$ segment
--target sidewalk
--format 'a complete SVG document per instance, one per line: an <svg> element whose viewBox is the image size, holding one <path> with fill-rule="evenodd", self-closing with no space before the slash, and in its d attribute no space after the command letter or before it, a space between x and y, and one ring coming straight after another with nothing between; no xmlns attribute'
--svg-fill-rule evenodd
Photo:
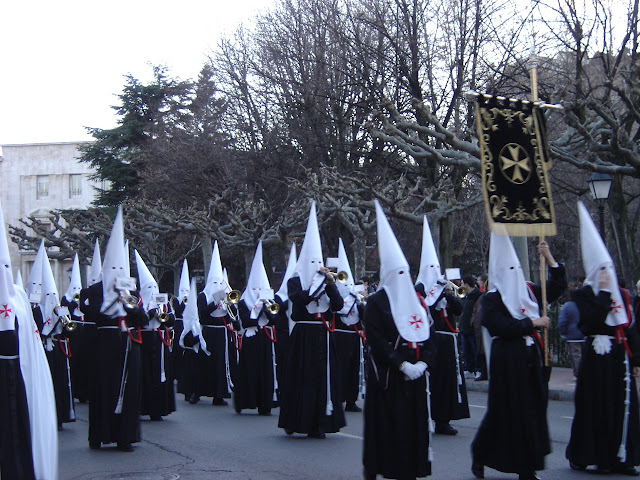
<svg viewBox="0 0 640 480"><path fill-rule="evenodd" d="M572 368L552 367L549 385L549 400L569 401L573 401L574 396L575 384ZM472 379L466 379L465 382L468 391L473 391L488 392L488 381L475 381Z"/></svg>

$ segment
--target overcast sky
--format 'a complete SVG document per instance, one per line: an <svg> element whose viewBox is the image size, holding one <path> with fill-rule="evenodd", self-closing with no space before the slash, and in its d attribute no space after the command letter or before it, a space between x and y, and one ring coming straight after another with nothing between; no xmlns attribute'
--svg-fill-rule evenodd
<svg viewBox="0 0 640 480"><path fill-rule="evenodd" d="M183 79L196 78L209 52L214 48L221 33L231 33L239 23L248 21L261 10L273 4L272 0L112 0L105 2L78 0L7 0L0 3L0 145L7 144L78 141L90 139L83 127L111 128L116 125L114 111L109 107L118 103L116 96L122 91L125 74L130 73L140 80L147 80L151 71L148 63L167 65L171 76Z"/></svg>
<svg viewBox="0 0 640 480"><path fill-rule="evenodd" d="M116 118L110 106L118 103L117 95L122 92L125 74L129 73L144 82L150 79L151 68L148 64L168 66L171 77L195 79L207 57L223 33L232 33L241 22L247 23L259 12L273 5L277 0L123 0L96 1L87 0L0 0L0 145L26 143L65 142L91 139L83 127L112 128L116 126ZM613 5L628 5L629 0L604 0ZM519 5L530 6L531 0L513 0ZM579 5L588 0L578 0Z"/></svg>

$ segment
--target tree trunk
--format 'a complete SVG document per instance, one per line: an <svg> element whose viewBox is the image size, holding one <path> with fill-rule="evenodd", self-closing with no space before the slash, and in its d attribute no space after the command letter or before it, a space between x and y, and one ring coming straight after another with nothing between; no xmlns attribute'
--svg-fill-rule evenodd
<svg viewBox="0 0 640 480"><path fill-rule="evenodd" d="M613 239L615 243L617 255L612 255L612 257L617 256L617 263L619 267L617 271L619 277L625 280L627 287L632 287L635 282L633 278L633 266L637 260L633 251L630 247L633 243L633 235L631 231L627 205L624 196L622 182L620 176L615 176L612 184L611 193L608 204L612 229Z"/></svg>
<svg viewBox="0 0 640 480"><path fill-rule="evenodd" d="M206 235L201 236L201 241L203 256L204 279L205 285L207 279L211 261L212 256L212 252L213 246L211 237Z"/></svg>
<svg viewBox="0 0 640 480"><path fill-rule="evenodd" d="M366 267L365 263L366 259L366 237L363 232L354 232L354 240L351 245L353 252L353 267L354 283L358 283L359 279L366 275Z"/></svg>

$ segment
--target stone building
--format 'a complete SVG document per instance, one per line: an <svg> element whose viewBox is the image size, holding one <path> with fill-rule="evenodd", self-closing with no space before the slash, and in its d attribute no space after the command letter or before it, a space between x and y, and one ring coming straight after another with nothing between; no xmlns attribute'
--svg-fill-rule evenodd
<svg viewBox="0 0 640 480"><path fill-rule="evenodd" d="M10 225L24 228L19 219L32 215L47 221L50 210L58 209L87 208L94 199L96 182L89 178L94 171L88 164L77 162L79 142L74 143L53 143L10 145L1 145L2 151L0 158L0 177L2 184L0 195L5 222ZM36 252L20 251L15 243L9 242L12 265L15 277L18 268L25 282L28 277ZM69 270L72 264L72 259L60 262L52 259L52 266L60 295L66 291L69 283Z"/></svg>

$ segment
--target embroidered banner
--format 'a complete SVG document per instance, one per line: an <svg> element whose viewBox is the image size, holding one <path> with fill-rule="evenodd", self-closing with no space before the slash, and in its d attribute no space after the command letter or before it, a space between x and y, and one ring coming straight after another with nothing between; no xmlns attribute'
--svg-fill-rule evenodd
<svg viewBox="0 0 640 480"><path fill-rule="evenodd" d="M556 234L555 218L547 172L551 165L545 135L545 127L543 113L531 103L487 96L479 96L476 106L476 123L482 162L481 172L485 209L491 230L498 234L514 236L543 236Z"/></svg>

